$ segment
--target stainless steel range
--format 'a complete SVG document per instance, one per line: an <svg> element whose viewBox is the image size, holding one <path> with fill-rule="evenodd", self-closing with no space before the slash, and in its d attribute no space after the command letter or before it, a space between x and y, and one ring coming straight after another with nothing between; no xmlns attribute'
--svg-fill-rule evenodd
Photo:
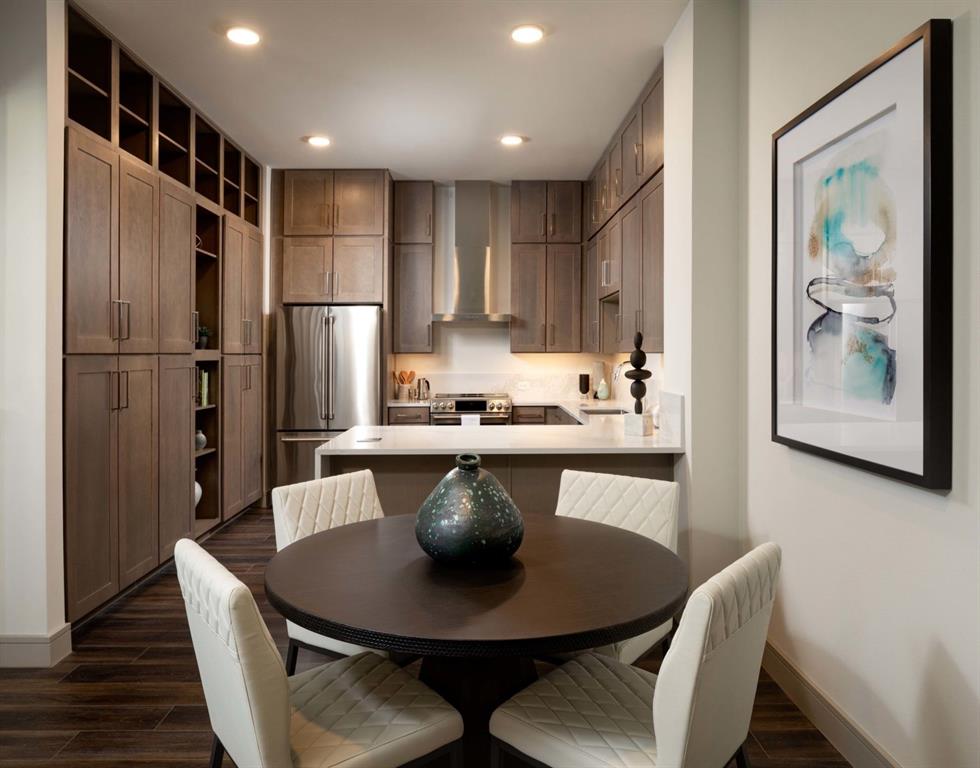
<svg viewBox="0 0 980 768"><path fill-rule="evenodd" d="M510 424L512 407L510 397L503 393L436 393L430 400L430 425L461 425L463 415L478 415L480 425L503 425Z"/></svg>

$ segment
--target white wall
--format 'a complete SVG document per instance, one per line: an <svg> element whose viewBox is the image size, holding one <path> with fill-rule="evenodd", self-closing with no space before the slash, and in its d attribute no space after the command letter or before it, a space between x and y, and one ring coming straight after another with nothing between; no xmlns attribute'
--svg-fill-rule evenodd
<svg viewBox="0 0 980 768"><path fill-rule="evenodd" d="M980 397L978 307L980 289L978 76L979 4L976 0L909 0L884 4L873 0L747 0L743 4L743 74L744 284L743 359L745 490L743 514L748 545L771 539L783 545L783 572L770 634L770 643L892 760L907 768L976 768L980 751L980 555L978 484L980 453ZM798 452L770 442L770 309L771 133L930 17L954 18L954 179L954 483L950 494L927 492Z"/></svg>
<svg viewBox="0 0 980 768"><path fill-rule="evenodd" d="M0 666L54 661L70 647L64 619L62 524L61 320L64 93L64 3L54 0L47 2L4 3L0 9Z"/></svg>
<svg viewBox="0 0 980 768"><path fill-rule="evenodd" d="M737 127L738 105L738 6L734 0L691 0L667 41L664 54L665 148L664 188L665 192L665 360L663 389L685 395L686 453L678 462L674 473L682 488L680 550L690 564L692 586L699 584L736 558L739 552L738 507L739 481L738 448L738 223L737 188L738 156Z"/></svg>

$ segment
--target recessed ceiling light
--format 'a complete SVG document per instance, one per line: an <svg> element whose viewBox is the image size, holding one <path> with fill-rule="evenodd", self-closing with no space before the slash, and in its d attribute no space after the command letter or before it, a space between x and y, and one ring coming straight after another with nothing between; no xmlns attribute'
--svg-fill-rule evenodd
<svg viewBox="0 0 980 768"><path fill-rule="evenodd" d="M543 38L544 34L543 28L537 25L529 24L519 26L513 29L511 33L511 37L515 42L526 45L537 43Z"/></svg>
<svg viewBox="0 0 980 768"><path fill-rule="evenodd" d="M312 135L303 138L305 141L312 146L317 148L321 148L329 146L331 142L328 137L321 135Z"/></svg>
<svg viewBox="0 0 980 768"><path fill-rule="evenodd" d="M254 46L260 41L260 37L257 32L249 28L240 26L236 26L227 30L226 35L229 40L237 45L246 46Z"/></svg>
<svg viewBox="0 0 980 768"><path fill-rule="evenodd" d="M523 144L527 140L523 137L515 134L508 134L500 137L500 143L505 146L511 147Z"/></svg>

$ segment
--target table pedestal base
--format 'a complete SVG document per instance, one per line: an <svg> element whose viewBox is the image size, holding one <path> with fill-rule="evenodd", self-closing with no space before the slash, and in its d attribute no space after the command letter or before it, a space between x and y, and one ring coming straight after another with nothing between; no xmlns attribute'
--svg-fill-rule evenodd
<svg viewBox="0 0 980 768"><path fill-rule="evenodd" d="M426 684L441 695L459 711L464 721L464 767L469 768L482 768L490 764L489 718L496 707L538 678L533 660L526 658L461 658L425 657L422 662L419 678Z"/></svg>

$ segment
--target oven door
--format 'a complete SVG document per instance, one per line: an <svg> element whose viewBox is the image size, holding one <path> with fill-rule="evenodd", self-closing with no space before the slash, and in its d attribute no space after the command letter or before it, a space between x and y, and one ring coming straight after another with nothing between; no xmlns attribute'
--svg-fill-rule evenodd
<svg viewBox="0 0 980 768"><path fill-rule="evenodd" d="M461 415L456 413L452 414L444 413L430 413L430 424L441 426L455 425L457 426L461 425ZM507 425L511 423L510 414L479 414L481 426L502 425Z"/></svg>

